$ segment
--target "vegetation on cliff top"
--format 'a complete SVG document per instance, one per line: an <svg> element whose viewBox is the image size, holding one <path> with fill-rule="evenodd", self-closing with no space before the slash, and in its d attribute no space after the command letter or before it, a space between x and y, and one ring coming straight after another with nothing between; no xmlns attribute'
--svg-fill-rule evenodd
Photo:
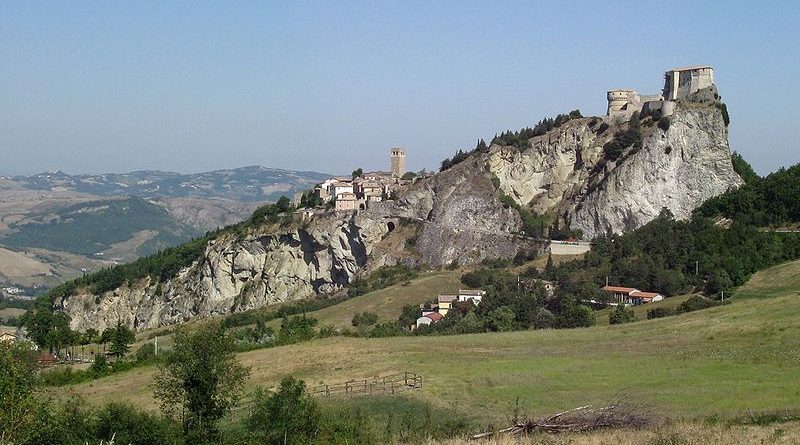
<svg viewBox="0 0 800 445"><path fill-rule="evenodd" d="M580 110L571 110L568 114L560 114L553 118L545 118L541 120L533 127L527 127L517 131L508 130L494 136L488 146L483 139L480 139L475 149L468 151L458 150L452 158L447 158L441 162L440 172L448 169L462 162L475 154L487 152L490 145L511 146L521 150L530 148L530 139L534 137L542 135L558 127L571 120L583 117Z"/></svg>

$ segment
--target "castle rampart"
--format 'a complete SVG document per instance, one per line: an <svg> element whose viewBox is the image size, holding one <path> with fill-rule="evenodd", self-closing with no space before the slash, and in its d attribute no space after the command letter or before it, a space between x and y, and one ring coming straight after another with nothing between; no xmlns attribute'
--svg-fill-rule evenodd
<svg viewBox="0 0 800 445"><path fill-rule="evenodd" d="M657 111L663 116L671 115L675 107L675 101L685 99L694 93L702 89L714 86L713 67L703 65L680 68L676 68L665 72L665 84L661 94L649 95L641 95L634 90L626 89L611 90L607 92L608 107L607 116L616 119L629 119L634 112L652 112Z"/></svg>

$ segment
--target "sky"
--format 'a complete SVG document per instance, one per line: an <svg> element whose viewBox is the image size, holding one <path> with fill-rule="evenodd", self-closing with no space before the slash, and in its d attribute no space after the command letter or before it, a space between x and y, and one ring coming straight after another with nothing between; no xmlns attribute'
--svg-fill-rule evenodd
<svg viewBox="0 0 800 445"><path fill-rule="evenodd" d="M19 2L0 0L0 174L29 174L58 169L75 174L157 169L187 173L258 164L269 167L345 174L356 168L388 169L390 147L405 147L408 169L434 169L457 149L472 149L477 140L508 129L518 129L578 107L585 115L604 115L608 89L633 88L646 95L660 92L665 69L707 63L715 67L715 81L731 114L730 143L762 174L800 162L796 130L800 100L800 2L705 1L567 2L410 1L172 2L141 1Z"/></svg>

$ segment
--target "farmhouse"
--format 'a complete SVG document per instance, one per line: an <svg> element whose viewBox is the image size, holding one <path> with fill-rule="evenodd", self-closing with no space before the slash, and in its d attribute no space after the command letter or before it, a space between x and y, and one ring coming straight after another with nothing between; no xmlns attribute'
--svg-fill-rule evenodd
<svg viewBox="0 0 800 445"><path fill-rule="evenodd" d="M658 293L641 291L635 288L616 286L610 286L606 285L602 290L612 296L611 300L614 304L637 305L664 300L664 296Z"/></svg>
<svg viewBox="0 0 800 445"><path fill-rule="evenodd" d="M437 298L438 313L443 316L446 316L447 312L451 309L454 301L458 301L459 297L458 295L439 295Z"/></svg>
<svg viewBox="0 0 800 445"><path fill-rule="evenodd" d="M435 312L429 312L429 313L418 318L416 322L416 329L423 325L427 325L428 326L445 318L439 313Z"/></svg>
<svg viewBox="0 0 800 445"><path fill-rule="evenodd" d="M461 302L472 301L476 305L480 303L482 299L482 297L486 295L486 290L474 290L468 289L466 290L459 290L458 297L458 301Z"/></svg>
<svg viewBox="0 0 800 445"><path fill-rule="evenodd" d="M0 342L15 343L17 340L17 336L13 334L6 332L1 334L0 335Z"/></svg>

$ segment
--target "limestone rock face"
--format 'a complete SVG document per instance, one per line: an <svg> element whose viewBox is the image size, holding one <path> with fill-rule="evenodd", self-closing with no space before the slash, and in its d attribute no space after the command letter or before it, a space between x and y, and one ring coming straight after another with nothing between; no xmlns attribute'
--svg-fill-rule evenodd
<svg viewBox="0 0 800 445"><path fill-rule="evenodd" d="M743 181L733 169L726 127L718 110L711 108L690 108L673 114L668 131L656 128L654 132L645 138L642 149L608 172L596 189L570 208L570 216L573 227L580 228L588 238L604 233L609 229L617 233L638 228L657 217L663 207L669 209L677 219L689 218L692 211L706 200L741 185Z"/></svg>
<svg viewBox="0 0 800 445"><path fill-rule="evenodd" d="M424 247L421 251L423 263L438 266L452 263L467 264L475 263L487 258L511 258L519 252L534 252L542 249L542 245L517 235L521 228L521 221L516 211L501 204L499 192L492 183L492 178L486 167L486 156L481 155L469 159L444 172L418 183L403 191L389 210L391 214L423 221L417 244Z"/></svg>
<svg viewBox="0 0 800 445"><path fill-rule="evenodd" d="M476 154L448 170L400 189L394 200L371 204L367 210L351 213L323 213L289 229L257 229L242 237L226 234L208 242L203 257L163 284L144 279L97 296L85 291L55 304L71 317L71 328L83 331L91 327L102 331L119 321L139 330L180 323L194 318L233 313L280 302L339 292L357 276L382 265L403 263L436 267L453 263L472 264L488 258L511 258L519 253L534 254L542 251L546 243L519 235L523 224L515 208L502 203L501 192L540 214L551 214L572 228L583 230L585 240L610 230L617 232L634 229L654 219L665 206L678 218L686 218L701 202L743 182L732 168L726 130L720 111L711 105L686 104L677 108L666 131L652 125L644 128L643 146L637 151L628 150L615 162L605 162L602 148L624 124L586 118L573 120L531 140L531 149L492 146L488 152ZM413 250L409 251L407 241L414 237Z"/></svg>
<svg viewBox="0 0 800 445"><path fill-rule="evenodd" d="M532 147L521 152L511 147L492 147L488 163L490 170L500 179L500 188L521 205L528 205L539 214L551 213L572 229L581 229L586 240L611 230L617 233L638 228L655 218L666 207L679 219L689 217L692 210L707 200L743 183L733 169L727 137L727 130L719 110L709 105L683 104L670 118L671 124L666 131L656 126L643 128L643 147L638 151L630 150L614 162L606 163L603 157L603 146L621 126L615 123L605 131L599 131L600 124L594 118L573 120L546 134L532 139Z"/></svg>
<svg viewBox="0 0 800 445"><path fill-rule="evenodd" d="M172 279L160 285L145 279L130 286L124 286L99 296L88 293L73 295L60 303L62 309L70 316L72 329L84 330L93 327L101 331L116 324L118 320L138 330L179 323L194 318L225 314L336 291L347 285L366 263L372 248L388 231L387 226L374 219L349 215L341 217L330 215L312 221L307 227L276 234L252 234L240 240L230 236L214 240L207 245L203 258Z"/></svg>

